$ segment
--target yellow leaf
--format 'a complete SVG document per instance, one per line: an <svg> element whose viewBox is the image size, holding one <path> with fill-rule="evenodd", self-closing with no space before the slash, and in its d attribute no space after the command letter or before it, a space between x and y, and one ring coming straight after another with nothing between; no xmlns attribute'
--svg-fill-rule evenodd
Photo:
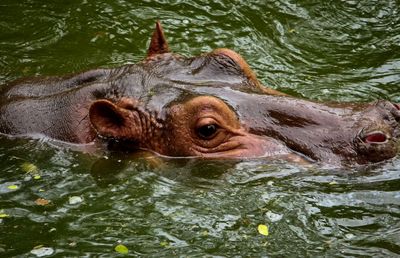
<svg viewBox="0 0 400 258"><path fill-rule="evenodd" d="M19 188L17 185L9 185L7 188L11 190L15 190Z"/></svg>
<svg viewBox="0 0 400 258"><path fill-rule="evenodd" d="M161 241L163 242L160 242L160 246L164 247L168 247L169 246L169 242L165 241Z"/></svg>
<svg viewBox="0 0 400 258"><path fill-rule="evenodd" d="M263 235L268 236L269 234L269 230L267 225L261 224L259 225L258 226L258 232Z"/></svg>
<svg viewBox="0 0 400 258"><path fill-rule="evenodd" d="M21 166L22 170L26 172L26 173L30 173L37 172L38 170L37 166L33 164L28 162L24 162Z"/></svg>
<svg viewBox="0 0 400 258"><path fill-rule="evenodd" d="M128 254L129 250L128 249L125 245L120 244L115 247L115 251L121 254Z"/></svg>
<svg viewBox="0 0 400 258"><path fill-rule="evenodd" d="M35 175L34 178L36 180L40 179L42 177L39 175Z"/></svg>
<svg viewBox="0 0 400 258"><path fill-rule="evenodd" d="M5 218L9 217L9 215L4 213L0 213L0 218Z"/></svg>

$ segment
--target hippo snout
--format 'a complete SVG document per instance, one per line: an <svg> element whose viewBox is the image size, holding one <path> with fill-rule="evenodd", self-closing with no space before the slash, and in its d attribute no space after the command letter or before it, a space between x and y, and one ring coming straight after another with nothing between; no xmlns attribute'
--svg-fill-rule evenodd
<svg viewBox="0 0 400 258"><path fill-rule="evenodd" d="M394 157L398 153L399 145L398 140L400 136L399 124L400 120L400 105L398 104L387 101L378 101L363 115L364 121L367 121L367 125L364 125L355 138L354 143L356 150L360 156L364 156L367 161L373 162L377 162Z"/></svg>

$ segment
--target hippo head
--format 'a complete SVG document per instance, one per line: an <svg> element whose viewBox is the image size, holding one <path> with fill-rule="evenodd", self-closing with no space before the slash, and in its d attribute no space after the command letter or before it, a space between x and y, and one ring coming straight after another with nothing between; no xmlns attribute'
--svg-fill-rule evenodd
<svg viewBox="0 0 400 258"><path fill-rule="evenodd" d="M91 104L89 111L90 123L100 137L110 140L118 146L127 146L131 149L147 149L162 155L180 157L231 158L276 157L292 160L302 160L306 159L333 164L361 164L381 161L396 156L400 114L399 106L386 101L379 101L367 104L324 104L291 97L262 85L243 58L234 51L227 49L218 49L198 57L186 58L170 52L160 24L158 22L150 44L147 58L138 64L123 67L112 72L112 91L104 94Z"/></svg>

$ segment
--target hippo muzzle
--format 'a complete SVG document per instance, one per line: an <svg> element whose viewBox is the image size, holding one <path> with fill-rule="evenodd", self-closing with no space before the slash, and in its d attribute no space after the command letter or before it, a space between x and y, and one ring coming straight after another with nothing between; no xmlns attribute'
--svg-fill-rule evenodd
<svg viewBox="0 0 400 258"><path fill-rule="evenodd" d="M398 104L395 104L388 101L378 101L365 111L365 119L361 124L361 128L354 139L354 146L360 156L363 156L363 159L373 162L377 162L394 157L398 151L398 139L400 135L399 127L400 117L400 108ZM378 117L382 119L373 119Z"/></svg>

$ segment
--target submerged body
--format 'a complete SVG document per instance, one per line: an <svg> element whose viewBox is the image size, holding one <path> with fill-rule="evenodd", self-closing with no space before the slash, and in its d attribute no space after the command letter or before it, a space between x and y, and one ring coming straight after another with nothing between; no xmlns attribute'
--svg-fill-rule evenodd
<svg viewBox="0 0 400 258"><path fill-rule="evenodd" d="M161 27L158 22L153 35L147 58L137 64L111 69L98 69L71 76L34 79L14 82L1 88L0 111L0 132L13 135L39 133L63 141L77 143L88 143L100 139L131 150L146 149L168 156L190 156L211 158L275 157L288 157L292 159L304 156L316 161L333 164L361 164L380 161L396 156L398 147L400 111L398 105L383 100L368 104L332 104L328 105L290 97L261 85L247 64L240 55L229 49L219 49L199 57L187 58L170 53Z"/></svg>

